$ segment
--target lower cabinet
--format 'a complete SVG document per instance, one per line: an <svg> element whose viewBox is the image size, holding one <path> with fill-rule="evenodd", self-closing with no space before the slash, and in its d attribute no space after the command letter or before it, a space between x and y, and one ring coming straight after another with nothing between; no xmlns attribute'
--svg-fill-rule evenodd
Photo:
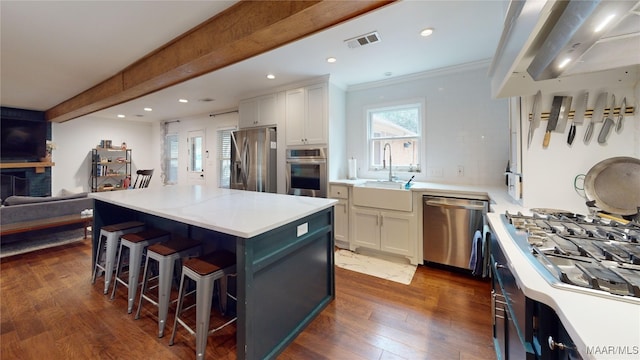
<svg viewBox="0 0 640 360"><path fill-rule="evenodd" d="M336 242L341 242L348 246L349 238L348 234L349 228L349 205L348 201L343 199L339 199L337 204L334 205L334 238ZM339 247L343 247L340 243L336 243Z"/></svg>
<svg viewBox="0 0 640 360"><path fill-rule="evenodd" d="M353 216L351 220L352 226L352 231L351 248L354 249L359 246L396 254L407 256L413 255L413 247L417 234L414 214L410 212L386 211L369 208L353 207L352 212Z"/></svg>
<svg viewBox="0 0 640 360"><path fill-rule="evenodd" d="M494 342L497 358L503 360L581 360L582 358L578 352L575 345L566 331L554 310L542 303L527 297L518 286L502 250L492 234L490 244L491 261L492 267L492 298L493 332Z"/></svg>
<svg viewBox="0 0 640 360"><path fill-rule="evenodd" d="M341 248L349 248L349 210L350 206L349 197L349 188L345 185L329 184L329 198L338 200L338 203L334 205L334 235L335 245Z"/></svg>

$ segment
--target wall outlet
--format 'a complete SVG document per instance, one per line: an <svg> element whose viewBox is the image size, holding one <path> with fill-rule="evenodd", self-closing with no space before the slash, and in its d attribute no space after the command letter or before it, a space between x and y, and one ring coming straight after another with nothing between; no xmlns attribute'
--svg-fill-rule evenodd
<svg viewBox="0 0 640 360"><path fill-rule="evenodd" d="M443 177L444 174L443 169L444 168L438 167L430 167L428 172L430 177Z"/></svg>
<svg viewBox="0 0 640 360"><path fill-rule="evenodd" d="M460 177L464 176L464 167L461 165L459 165L457 171L457 175Z"/></svg>

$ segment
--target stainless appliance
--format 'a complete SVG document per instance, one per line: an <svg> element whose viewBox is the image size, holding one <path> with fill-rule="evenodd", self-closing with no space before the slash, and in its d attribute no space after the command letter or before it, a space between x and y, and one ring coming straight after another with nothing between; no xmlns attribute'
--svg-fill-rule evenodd
<svg viewBox="0 0 640 360"><path fill-rule="evenodd" d="M315 197L327 197L327 170L326 165L327 161L326 148L308 148L298 149L287 149L286 154L286 186L288 194Z"/></svg>
<svg viewBox="0 0 640 360"><path fill-rule="evenodd" d="M423 196L423 257L424 261L453 266L459 268L472 270L470 264L474 242L474 233L479 230L482 234L485 222L484 216L488 209L488 202L481 200L447 197ZM483 251L477 247L475 251Z"/></svg>
<svg viewBox="0 0 640 360"><path fill-rule="evenodd" d="M230 188L253 191L277 193L277 187L276 169L277 163L277 147L276 145L277 135L275 127L261 128L232 131L231 136L232 145L231 148L231 165Z"/></svg>
<svg viewBox="0 0 640 360"><path fill-rule="evenodd" d="M536 213L536 209L532 209L534 216L506 213L504 220L513 239L532 261L546 280L554 286L579 291L584 288L598 291L604 296L620 301L628 301L640 304L640 249L638 245L640 238L640 226L632 221L626 224L595 218L591 219L582 215L559 211Z"/></svg>

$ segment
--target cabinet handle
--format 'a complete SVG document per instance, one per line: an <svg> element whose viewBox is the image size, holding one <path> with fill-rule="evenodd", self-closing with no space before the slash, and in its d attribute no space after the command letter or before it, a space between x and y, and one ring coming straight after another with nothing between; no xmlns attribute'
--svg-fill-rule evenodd
<svg viewBox="0 0 640 360"><path fill-rule="evenodd" d="M551 350L560 349L558 350L563 351L566 349L572 349L572 348L560 342L555 342L552 336L549 336L548 339L548 345Z"/></svg>
<svg viewBox="0 0 640 360"><path fill-rule="evenodd" d="M500 264L497 262L495 262L494 265L495 268L497 269L501 269L508 268L504 265Z"/></svg>

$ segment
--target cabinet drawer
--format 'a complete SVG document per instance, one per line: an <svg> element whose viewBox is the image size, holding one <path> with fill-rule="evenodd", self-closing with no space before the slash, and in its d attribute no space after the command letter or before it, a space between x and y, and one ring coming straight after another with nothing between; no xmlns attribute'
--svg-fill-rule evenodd
<svg viewBox="0 0 640 360"><path fill-rule="evenodd" d="M329 194L329 198L344 199L348 199L348 186L344 185L331 185L330 188Z"/></svg>

